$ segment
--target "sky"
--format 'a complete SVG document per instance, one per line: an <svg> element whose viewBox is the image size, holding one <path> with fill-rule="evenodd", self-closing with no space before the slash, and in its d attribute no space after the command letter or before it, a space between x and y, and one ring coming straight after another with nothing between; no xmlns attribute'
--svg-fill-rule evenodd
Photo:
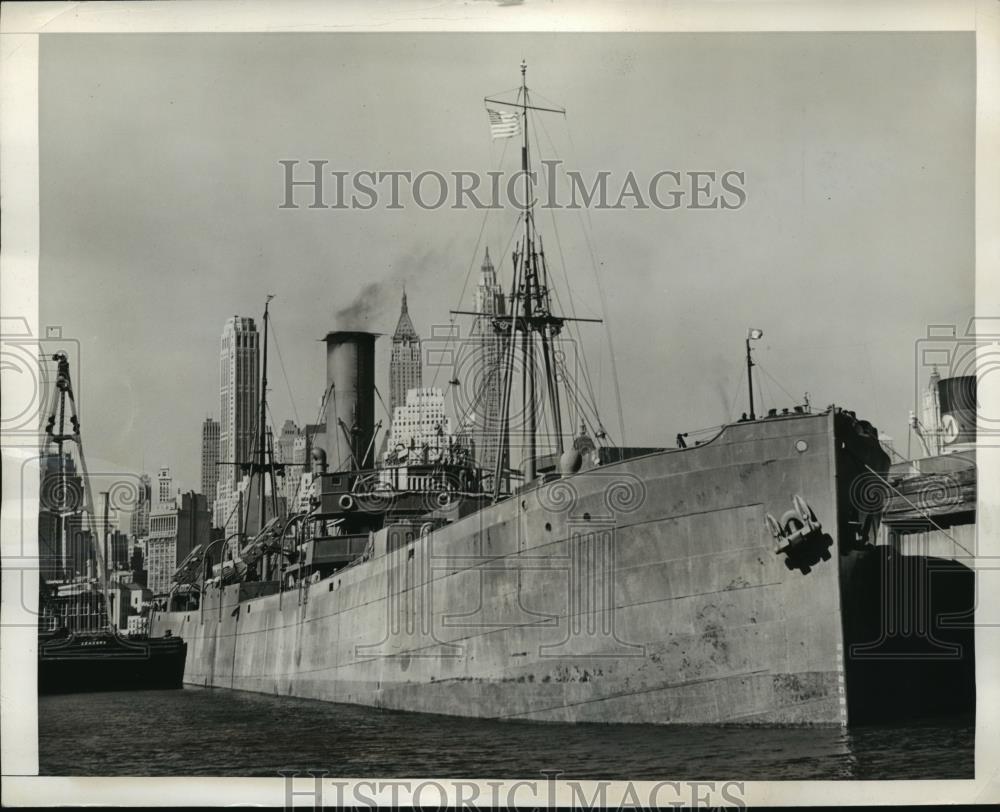
<svg viewBox="0 0 1000 812"><path fill-rule="evenodd" d="M758 407L791 407L807 392L814 408L836 403L869 420L906 452L908 414L927 375L917 351L930 325L964 325L973 314L975 49L971 33L694 34L292 34L42 35L40 60L41 322L78 341L80 412L88 453L127 472L170 466L178 487L199 489L201 422L219 411L219 342L224 320L235 314L259 318L269 293L277 345L272 361L269 400L274 421L314 422L325 376L322 337L366 287L371 303L364 326L391 334L404 284L414 325L424 337L449 320L449 309L472 309L471 287L487 245L507 287L513 211L386 209L284 209L283 160L326 160L336 170L481 172L516 168L516 148L491 140L482 97L516 88L523 57L532 91L567 109L566 117L546 115L538 151L591 178L600 171L647 178L660 171L744 171L747 201L739 210L634 210L538 213L554 275L577 314L606 319L580 332L604 422L615 437L619 432L608 337L613 345L628 445L673 445L676 433L720 424L745 410L744 341L749 326L765 331L756 346ZM387 393L389 338L379 338L377 385Z"/></svg>

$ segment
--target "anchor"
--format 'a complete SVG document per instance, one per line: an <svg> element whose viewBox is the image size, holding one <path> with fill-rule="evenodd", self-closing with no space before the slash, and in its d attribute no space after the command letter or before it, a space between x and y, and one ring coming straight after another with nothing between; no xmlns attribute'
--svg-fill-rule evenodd
<svg viewBox="0 0 1000 812"><path fill-rule="evenodd" d="M796 494L792 500L793 508L785 512L778 521L770 512L765 517L766 526L775 540L775 554L791 555L805 540L818 535L822 533L822 525L817 518L815 513L808 504L800 495Z"/></svg>

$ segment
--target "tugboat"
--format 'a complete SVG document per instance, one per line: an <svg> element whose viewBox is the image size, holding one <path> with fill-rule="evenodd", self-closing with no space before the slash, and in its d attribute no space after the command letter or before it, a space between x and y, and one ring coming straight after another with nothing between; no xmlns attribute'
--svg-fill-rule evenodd
<svg viewBox="0 0 1000 812"><path fill-rule="evenodd" d="M47 446L42 455L42 503L39 513L39 538L41 543L40 602L41 609L38 644L38 694L181 687L187 651L185 641L168 631L163 637L124 637L111 621L114 616L106 563L94 527L94 512L66 353L58 353L51 358L57 365L56 388L46 428ZM96 562L97 578L70 572L72 562ZM75 443L81 474L77 477L72 459L62 448L67 440ZM72 536L68 524L71 517L90 525L86 530L82 522ZM70 408L70 433L65 433L67 402Z"/></svg>

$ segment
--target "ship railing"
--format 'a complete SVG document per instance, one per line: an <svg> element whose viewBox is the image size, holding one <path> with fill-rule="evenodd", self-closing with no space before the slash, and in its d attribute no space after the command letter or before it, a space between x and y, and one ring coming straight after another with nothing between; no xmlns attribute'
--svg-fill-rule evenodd
<svg viewBox="0 0 1000 812"><path fill-rule="evenodd" d="M770 408L765 415L761 415L751 419L744 413L740 418L715 425L676 433L676 450L704 445L716 439L726 428L746 423L757 422L778 418L803 416L813 413L808 405L795 405L791 409L783 407L780 411L776 408Z"/></svg>

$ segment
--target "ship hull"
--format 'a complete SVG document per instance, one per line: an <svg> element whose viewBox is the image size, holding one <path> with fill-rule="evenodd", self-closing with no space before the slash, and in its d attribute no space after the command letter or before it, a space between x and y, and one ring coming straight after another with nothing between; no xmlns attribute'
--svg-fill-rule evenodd
<svg viewBox="0 0 1000 812"><path fill-rule="evenodd" d="M174 637L133 641L110 633L87 633L39 640L38 675L39 694L47 694L106 691L182 688L188 646L182 640Z"/></svg>
<svg viewBox="0 0 1000 812"><path fill-rule="evenodd" d="M419 712L534 721L629 723L848 724L847 662L843 602L865 551L848 542L851 476L888 463L876 442L860 436L854 421L831 412L730 425L710 442L693 448L652 453L544 484L424 535L384 529L374 536L375 557L322 580L267 596L265 584L239 584L208 590L199 609L156 614L152 629L188 640L187 683ZM804 498L823 527L794 558L776 552L764 515L787 512L796 493ZM847 633L865 636L872 630L856 622Z"/></svg>

